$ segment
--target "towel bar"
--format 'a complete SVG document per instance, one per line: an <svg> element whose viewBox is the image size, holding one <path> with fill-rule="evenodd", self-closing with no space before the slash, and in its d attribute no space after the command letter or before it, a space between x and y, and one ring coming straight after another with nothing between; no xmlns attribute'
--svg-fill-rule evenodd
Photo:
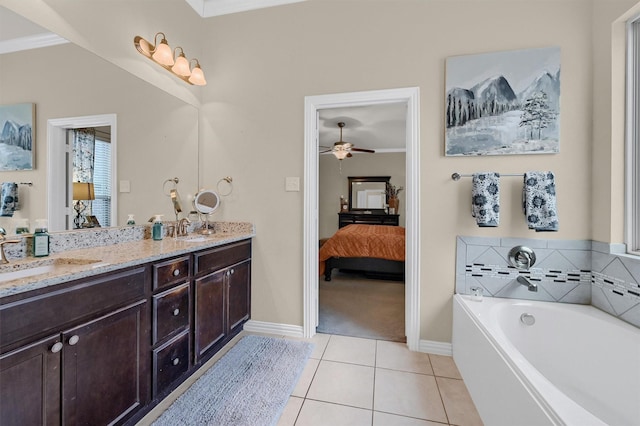
<svg viewBox="0 0 640 426"><path fill-rule="evenodd" d="M471 177L474 175L470 174L460 174L456 172L454 172L451 176L452 180L457 181L462 177ZM504 174L500 173L500 176L518 176L523 177L524 175L523 173L517 174Z"/></svg>

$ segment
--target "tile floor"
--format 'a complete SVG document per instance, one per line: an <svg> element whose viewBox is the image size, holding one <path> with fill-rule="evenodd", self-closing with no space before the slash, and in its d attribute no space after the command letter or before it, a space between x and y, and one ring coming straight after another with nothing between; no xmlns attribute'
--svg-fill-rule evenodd
<svg viewBox="0 0 640 426"><path fill-rule="evenodd" d="M445 425L468 426L483 425L457 369L451 357L412 352L407 349L406 344L334 335L318 334L312 340L316 346L277 426L344 426L348 425L389 426L440 426Z"/></svg>

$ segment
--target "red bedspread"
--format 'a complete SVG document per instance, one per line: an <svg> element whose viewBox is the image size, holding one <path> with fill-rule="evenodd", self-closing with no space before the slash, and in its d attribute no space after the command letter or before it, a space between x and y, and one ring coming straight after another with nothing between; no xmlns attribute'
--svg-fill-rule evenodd
<svg viewBox="0 0 640 426"><path fill-rule="evenodd" d="M319 273L323 275L326 260L332 257L365 257L401 261L405 261L405 228L397 226L369 225L352 224L339 229L333 236L322 245L319 252Z"/></svg>

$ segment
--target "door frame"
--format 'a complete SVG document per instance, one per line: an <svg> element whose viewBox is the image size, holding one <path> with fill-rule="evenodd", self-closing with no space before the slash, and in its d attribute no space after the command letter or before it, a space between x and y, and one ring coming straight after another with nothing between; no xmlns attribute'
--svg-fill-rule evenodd
<svg viewBox="0 0 640 426"><path fill-rule="evenodd" d="M112 181L111 196L111 226L117 226L117 148L117 114L98 115L52 119L47 120L48 170L48 221L49 231L62 231L67 229L67 217L73 217L73 212L70 187L70 181L67 177L68 156L70 147L67 143L67 130L72 129L94 127L109 126L111 130L111 177Z"/></svg>
<svg viewBox="0 0 640 426"><path fill-rule="evenodd" d="M419 187L420 179L419 126L420 121L419 104L419 87L404 88L309 96L305 97L304 177L303 284L304 315L303 320L304 337L309 338L315 334L319 316L318 233L318 168L319 134L318 111L322 109L371 105L403 102L407 105L406 128L406 218L405 309L405 329L408 348L413 351L419 350L420 334L420 225L419 217L420 195Z"/></svg>

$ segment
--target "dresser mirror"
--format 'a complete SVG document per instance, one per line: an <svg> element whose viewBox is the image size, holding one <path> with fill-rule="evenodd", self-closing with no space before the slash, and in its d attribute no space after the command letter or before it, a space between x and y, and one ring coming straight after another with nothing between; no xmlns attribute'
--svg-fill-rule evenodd
<svg viewBox="0 0 640 426"><path fill-rule="evenodd" d="M390 180L390 176L368 176L352 177L348 177L349 193L349 210L359 212L366 211L370 211L374 213L383 213L387 203L386 186Z"/></svg>

